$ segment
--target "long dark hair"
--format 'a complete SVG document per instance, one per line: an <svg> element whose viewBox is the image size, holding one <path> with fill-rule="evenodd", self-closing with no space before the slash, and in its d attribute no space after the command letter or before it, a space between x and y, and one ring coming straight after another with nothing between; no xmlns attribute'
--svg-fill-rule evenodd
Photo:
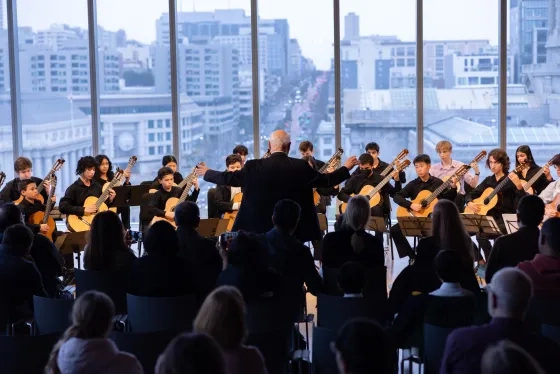
<svg viewBox="0 0 560 374"><path fill-rule="evenodd" d="M515 164L517 168L519 166L519 162L517 158L517 152L522 153L526 155L527 157L527 163L532 167L536 165L532 152L529 146L527 145L522 145L517 148L515 155Z"/></svg>
<svg viewBox="0 0 560 374"><path fill-rule="evenodd" d="M104 293L97 291L88 291L79 297L74 303L71 314L72 324L64 333L51 352L48 363L45 368L45 374L60 374L60 369L57 362L61 346L71 338L91 339L100 338L106 338L111 329L111 323L115 313L115 308L111 299Z"/></svg>
<svg viewBox="0 0 560 374"><path fill-rule="evenodd" d="M461 216L455 203L449 200L442 199L435 205L432 217L432 234L435 239L436 245L439 250L451 250L456 251L464 265L472 268L474 263L473 254L474 249L472 241L461 219Z"/></svg>
<svg viewBox="0 0 560 374"><path fill-rule="evenodd" d="M103 160L107 160L109 165L109 167L107 173L107 180L110 181L113 179L114 175L112 162L110 160L106 155L101 154L94 157L97 163L96 171L95 172L94 179L100 179L101 174L100 171L100 166L103 161Z"/></svg>
<svg viewBox="0 0 560 374"><path fill-rule="evenodd" d="M127 246L125 240L125 232L122 223L117 214L111 211L105 211L96 214L93 219L88 237L88 245L84 254L84 267L88 270L105 271L110 270L115 253L119 251L131 251Z"/></svg>

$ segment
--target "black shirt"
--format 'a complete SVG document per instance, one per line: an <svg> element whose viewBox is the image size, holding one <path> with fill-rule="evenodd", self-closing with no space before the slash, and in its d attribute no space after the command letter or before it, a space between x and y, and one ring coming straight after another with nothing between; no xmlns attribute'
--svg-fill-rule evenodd
<svg viewBox="0 0 560 374"><path fill-rule="evenodd" d="M538 195L554 180L548 181L546 175L545 177L544 172L535 182L532 186L535 195ZM521 171L516 173L519 178L527 182L541 170L541 167L535 164L533 164L527 171L527 172L524 178Z"/></svg>
<svg viewBox="0 0 560 374"><path fill-rule="evenodd" d="M502 219L502 214L512 214L516 213L517 204L520 198L527 194L524 190L518 190L516 186L509 180L497 195L498 201L495 207L488 212L488 214L501 221ZM480 197L486 188L494 188L506 178L509 178L507 173L498 180L492 175L487 177L472 191L465 196L465 203L467 204L475 199Z"/></svg>
<svg viewBox="0 0 560 374"><path fill-rule="evenodd" d="M419 177L411 181L400 191L395 194L394 199L395 203L410 210L412 203L410 200L414 200L422 190L426 190L433 192L444 183L442 180L430 175L429 179L426 182L422 181ZM455 188L449 188L441 193L438 198L454 201L456 197L457 192Z"/></svg>
<svg viewBox="0 0 560 374"><path fill-rule="evenodd" d="M34 234L38 234L41 225L28 223L30 218L34 213L41 211L45 213L46 206L39 201L40 200L35 200L33 203L24 198L18 206L22 213L24 217L24 221L26 226L32 230Z"/></svg>
<svg viewBox="0 0 560 374"><path fill-rule="evenodd" d="M377 173L373 172L371 175L367 176L361 173L353 174L350 179L346 182L344 186L338 195L339 199L346 202L351 198L350 194L359 194L362 188L367 185L375 187L376 186L383 181L384 177ZM395 183L394 187L389 183L385 184L380 192L383 197L388 194L394 197L394 194L402 189L402 185L400 181Z"/></svg>
<svg viewBox="0 0 560 374"><path fill-rule="evenodd" d="M84 216L84 204L86 199L91 196L98 198L102 193L102 186L93 179L91 181L90 186L86 186L80 177L74 183L67 188L64 197L60 200L59 207L60 213L80 216ZM104 202L109 206L111 205L108 200Z"/></svg>
<svg viewBox="0 0 560 374"><path fill-rule="evenodd" d="M6 184L0 193L0 201L7 202L18 200L21 195L18 184L22 181L18 178L16 178ZM29 178L34 181L38 187L43 180L40 178L31 176L33 177ZM45 191L44 187L41 194L46 202L48 196L46 190Z"/></svg>
<svg viewBox="0 0 560 374"><path fill-rule="evenodd" d="M150 202L148 206L148 214L154 217L165 217L165 206L168 199L172 197L179 198L183 191L181 188L173 186L170 191L166 191L160 186L156 192L151 196ZM200 189L195 189L185 200L190 201L196 202Z"/></svg>

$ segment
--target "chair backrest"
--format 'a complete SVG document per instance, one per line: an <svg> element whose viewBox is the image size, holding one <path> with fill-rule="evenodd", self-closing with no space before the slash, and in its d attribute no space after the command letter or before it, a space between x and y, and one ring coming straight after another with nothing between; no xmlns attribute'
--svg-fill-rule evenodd
<svg viewBox="0 0 560 374"><path fill-rule="evenodd" d="M154 373L158 357L165 349L174 337L181 333L180 331L159 331L157 332L142 333L128 332L113 332L110 337L121 351L127 352L135 355L142 366L145 374L149 374Z"/></svg>
<svg viewBox="0 0 560 374"><path fill-rule="evenodd" d="M375 313L375 307L364 298L344 298L340 296L335 296L323 294L319 294L317 297L317 326L329 329L337 332L343 324L350 319L359 317L363 317L377 319Z"/></svg>
<svg viewBox="0 0 560 374"><path fill-rule="evenodd" d="M469 326L473 323L476 310L476 297L444 297L428 295L427 296L426 308L424 316L424 322L433 325L443 327L455 327Z"/></svg>
<svg viewBox="0 0 560 374"><path fill-rule="evenodd" d="M128 272L103 272L87 270L75 269L74 273L76 281L76 297L80 296L84 293L90 290L95 290L106 293L113 301L115 305L116 313L121 314L126 313L126 291L128 284Z"/></svg>
<svg viewBox="0 0 560 374"><path fill-rule="evenodd" d="M60 335L59 333L55 333L36 336L0 336L0 371L3 373L13 373L42 374L52 349L58 340Z"/></svg>
<svg viewBox="0 0 560 374"><path fill-rule="evenodd" d="M207 210L208 218L219 218L218 215L218 211L215 203L216 197L215 198L217 189L214 187L215 188L210 188L207 193L207 202L208 206Z"/></svg>
<svg viewBox="0 0 560 374"><path fill-rule="evenodd" d="M324 286L324 292L330 295L342 296L343 294L338 285L338 280L340 269L336 268L332 268L322 267Z"/></svg>
<svg viewBox="0 0 560 374"><path fill-rule="evenodd" d="M549 338L553 340L558 344L560 345L560 326L558 325L542 324L541 329L541 334L544 336Z"/></svg>
<svg viewBox="0 0 560 374"><path fill-rule="evenodd" d="M447 338L456 327L443 327L425 323L423 328L424 340L424 366L426 374L439 373L439 371Z"/></svg>
<svg viewBox="0 0 560 374"><path fill-rule="evenodd" d="M190 331L192 328L192 323L197 311L196 295L189 295L174 297L145 297L127 294L128 320L131 332L150 332L170 330L183 331Z"/></svg>
<svg viewBox="0 0 560 374"><path fill-rule="evenodd" d="M148 212L148 207L150 200L153 195L153 194L149 193L145 193L142 197L141 199L140 206L139 221L142 223L148 222L149 223L152 219L153 218Z"/></svg>
<svg viewBox="0 0 560 374"><path fill-rule="evenodd" d="M552 295L547 297L541 296L533 297L530 304L528 312L526 317L526 321L532 331L537 332L541 331L541 325L544 324L556 326L560 326L560 300Z"/></svg>
<svg viewBox="0 0 560 374"><path fill-rule="evenodd" d="M312 353L312 360L315 374L338 374L338 368L336 362L334 353L330 350L330 343L336 340L337 334L335 331L326 328L313 326Z"/></svg>
<svg viewBox="0 0 560 374"><path fill-rule="evenodd" d="M65 331L71 324L70 316L74 302L74 300L45 298L37 296L33 296L33 304L35 328L36 334L46 334Z"/></svg>

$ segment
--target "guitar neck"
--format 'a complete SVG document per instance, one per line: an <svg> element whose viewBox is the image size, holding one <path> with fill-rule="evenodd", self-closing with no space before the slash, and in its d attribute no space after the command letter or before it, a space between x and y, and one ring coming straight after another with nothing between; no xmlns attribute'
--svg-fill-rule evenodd
<svg viewBox="0 0 560 374"><path fill-rule="evenodd" d="M99 208L107 199L109 195L109 191L119 182L120 178L120 176L118 177L114 177L112 181L109 184L107 188L103 192L97 200L95 205L99 210Z"/></svg>
<svg viewBox="0 0 560 374"><path fill-rule="evenodd" d="M498 194L502 188L504 188L507 183L511 181L507 175L506 175L505 179L497 185L495 189L493 190L487 198L487 199L491 200L494 196Z"/></svg>
<svg viewBox="0 0 560 374"><path fill-rule="evenodd" d="M528 189L532 187L532 186L544 173L544 167L542 167L523 187L524 191L530 190Z"/></svg>
<svg viewBox="0 0 560 374"><path fill-rule="evenodd" d="M450 178L441 185L429 196L425 200L427 204L429 204L435 200L443 191L449 188L454 178L459 179L465 174L468 169L465 169L465 172L457 173L457 172L453 174Z"/></svg>
<svg viewBox="0 0 560 374"><path fill-rule="evenodd" d="M54 203L52 200L52 196L49 196L48 202L46 204L44 215L42 220L42 224L46 224L50 215L50 211L51 212L54 205Z"/></svg>
<svg viewBox="0 0 560 374"><path fill-rule="evenodd" d="M380 175L383 177L387 176L387 175L393 168L393 163L392 163L388 165L383 171ZM394 163L396 161L395 159Z"/></svg>
<svg viewBox="0 0 560 374"><path fill-rule="evenodd" d="M370 199L376 194L380 192L383 187L390 181L391 177L391 175L388 175L390 176L386 176L371 192L371 193L367 195L367 198Z"/></svg>
<svg viewBox="0 0 560 374"><path fill-rule="evenodd" d="M189 194L190 190L192 187L194 178L197 177L193 174L191 174L184 179L187 180L186 186L183 191L176 205L177 205L185 201Z"/></svg>

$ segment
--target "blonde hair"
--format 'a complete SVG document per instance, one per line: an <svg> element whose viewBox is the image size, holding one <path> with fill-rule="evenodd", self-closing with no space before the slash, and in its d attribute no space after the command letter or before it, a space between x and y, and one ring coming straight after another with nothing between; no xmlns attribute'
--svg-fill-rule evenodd
<svg viewBox="0 0 560 374"><path fill-rule="evenodd" d="M442 140L436 144L436 152L438 152L446 150L452 151L452 145L449 141L445 140Z"/></svg>
<svg viewBox="0 0 560 374"><path fill-rule="evenodd" d="M357 195L350 198L348 202L343 221L344 225L355 231L351 239L351 245L355 253L361 253L365 245L363 235L357 232L365 229L369 222L371 211L369 204L369 200L365 196Z"/></svg>
<svg viewBox="0 0 560 374"><path fill-rule="evenodd" d="M193 330L196 332L205 333L213 337L224 350L229 350L237 348L242 345L246 337L245 318L245 304L242 296L239 290L232 286L221 286L208 295L201 307L193 323Z"/></svg>
<svg viewBox="0 0 560 374"><path fill-rule="evenodd" d="M449 200L442 199L435 205L432 216L432 235L435 239L438 250L451 250L456 251L464 264L472 267L474 262L473 255L474 249L472 241L464 225L457 207L455 203Z"/></svg>

